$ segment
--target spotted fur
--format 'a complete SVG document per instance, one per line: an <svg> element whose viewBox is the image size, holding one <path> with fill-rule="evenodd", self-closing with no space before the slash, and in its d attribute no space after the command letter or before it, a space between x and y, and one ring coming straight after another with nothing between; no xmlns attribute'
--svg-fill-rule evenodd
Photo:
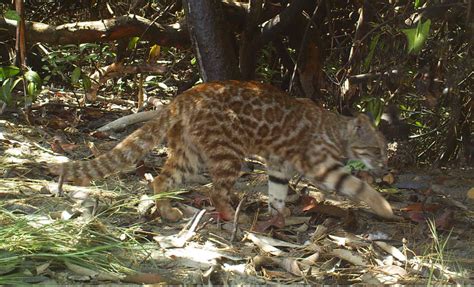
<svg viewBox="0 0 474 287"><path fill-rule="evenodd" d="M179 95L153 119L134 132L109 152L89 161L72 161L53 168L65 178L77 181L86 181L116 172L135 162L166 138L169 150L169 156L161 172L153 181L154 193L166 192L203 167L208 168L213 184L211 200L224 219L232 219L234 210L230 203L229 194L239 175L244 157L251 155L258 155L267 161L269 179L269 204L273 212L281 212L285 205L288 181L295 172L342 194L367 203L378 215L389 218L393 216L391 206L382 196L366 183L352 176L343 167L342 158L361 159L368 167L379 168L386 164L385 143L383 136L375 129L367 116L361 115L354 118L342 116L323 109L304 99L294 99L272 86L255 82L226 81L200 84ZM157 202L161 216L169 220L178 220L182 214L166 200Z"/></svg>

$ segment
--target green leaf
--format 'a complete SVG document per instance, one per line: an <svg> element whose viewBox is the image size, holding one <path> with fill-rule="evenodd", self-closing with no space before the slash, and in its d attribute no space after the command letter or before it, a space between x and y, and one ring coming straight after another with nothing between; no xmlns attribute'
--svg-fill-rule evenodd
<svg viewBox="0 0 474 287"><path fill-rule="evenodd" d="M0 100L1 100L9 105L11 105L12 101L12 94L11 96L12 88L12 84L13 80L12 79L9 79L5 80L0 88Z"/></svg>
<svg viewBox="0 0 474 287"><path fill-rule="evenodd" d="M422 1L420 0L415 0L414 3L414 7L415 9L419 8L422 4Z"/></svg>
<svg viewBox="0 0 474 287"><path fill-rule="evenodd" d="M376 98L372 98L374 99L369 100L366 107L366 111L369 112L373 116L376 127L379 123L383 112L383 103L380 99Z"/></svg>
<svg viewBox="0 0 474 287"><path fill-rule="evenodd" d="M18 67L14 66L3 66L5 67L0 67L0 81L2 81L8 78L12 77L16 75L20 72L20 69Z"/></svg>
<svg viewBox="0 0 474 287"><path fill-rule="evenodd" d="M421 50L428 37L431 22L429 19L424 22L419 21L417 26L416 28L408 29L403 29L402 32L406 35L408 43L408 53L418 54Z"/></svg>
<svg viewBox="0 0 474 287"><path fill-rule="evenodd" d="M346 162L346 167L351 171L367 170L367 168L363 162L359 160L348 160L347 164Z"/></svg>
<svg viewBox="0 0 474 287"><path fill-rule="evenodd" d="M19 82L23 80L23 78L21 77L19 77L13 81L13 84L10 90L13 91L13 90L17 85Z"/></svg>
<svg viewBox="0 0 474 287"><path fill-rule="evenodd" d="M88 75L83 74L81 78L82 78L82 84L85 91L89 91L91 88L91 82L90 77L86 76Z"/></svg>
<svg viewBox="0 0 474 287"><path fill-rule="evenodd" d="M196 57L193 57L190 62L192 66L193 64L193 66L196 65L197 61Z"/></svg>
<svg viewBox="0 0 474 287"><path fill-rule="evenodd" d="M37 92L38 91L37 86L34 82L29 82L27 86L27 95L32 98Z"/></svg>
<svg viewBox="0 0 474 287"><path fill-rule="evenodd" d="M377 34L376 36L371 39L371 41L369 49L369 53L364 61L362 70L364 71L368 71L376 48L380 37L380 34Z"/></svg>
<svg viewBox="0 0 474 287"><path fill-rule="evenodd" d="M128 45L128 50L132 50L135 49L136 46L140 38L138 37L132 37L129 42Z"/></svg>
<svg viewBox="0 0 474 287"><path fill-rule="evenodd" d="M76 67L73 71L71 77L71 83L73 84L77 84L81 75L81 69L78 67Z"/></svg>
<svg viewBox="0 0 474 287"><path fill-rule="evenodd" d="M24 101L30 100L29 99L33 100L39 93L41 89L42 84L42 80L38 73L34 71L30 70L28 70L24 75L27 82L27 86L26 93L27 91L27 96Z"/></svg>
<svg viewBox="0 0 474 287"><path fill-rule="evenodd" d="M20 15L14 10L7 10L4 14L4 18L11 20L13 20L20 21L21 19Z"/></svg>
<svg viewBox="0 0 474 287"><path fill-rule="evenodd" d="M81 53L84 52L85 49L92 49L100 47L97 45L99 44L93 43L81 43L83 44L79 44L79 50Z"/></svg>
<svg viewBox="0 0 474 287"><path fill-rule="evenodd" d="M27 82L31 82L39 86L42 84L42 80L38 73L32 70L28 70L25 74L25 80L26 78Z"/></svg>

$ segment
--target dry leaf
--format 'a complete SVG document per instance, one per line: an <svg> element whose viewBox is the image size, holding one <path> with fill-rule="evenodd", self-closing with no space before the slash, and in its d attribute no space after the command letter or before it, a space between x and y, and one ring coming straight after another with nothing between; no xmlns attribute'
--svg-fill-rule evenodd
<svg viewBox="0 0 474 287"><path fill-rule="evenodd" d="M300 214L306 211L310 210L315 207L318 203L318 202L315 198L305 194L301 196L299 200L300 200L299 204L295 207L294 212L294 214Z"/></svg>
<svg viewBox="0 0 474 287"><path fill-rule="evenodd" d="M366 266L367 262L359 255L355 253L345 249L333 249L329 254L333 256L335 256L348 262L354 265L361 266Z"/></svg>
<svg viewBox="0 0 474 287"><path fill-rule="evenodd" d="M280 214L276 214L269 219L264 221L260 221L256 223L255 227L253 229L254 231L262 233L272 227L281 228L285 227L285 218Z"/></svg>
<svg viewBox="0 0 474 287"><path fill-rule="evenodd" d="M327 235L327 231L328 229L326 226L322 225L317 225L316 228L315 232L311 235L311 240L314 241L318 241L320 240Z"/></svg>
<svg viewBox="0 0 474 287"><path fill-rule="evenodd" d="M279 266L281 267L290 273L296 276L302 276L303 274L297 262L294 258L285 258L281 260L279 258Z"/></svg>
<svg viewBox="0 0 474 287"><path fill-rule="evenodd" d="M140 200L137 208L138 212L138 214L142 216L146 214L155 203L155 200L147 195L142 195L140 198Z"/></svg>
<svg viewBox="0 0 474 287"><path fill-rule="evenodd" d="M369 243L365 241L350 233L346 233L346 237L341 237L333 235L328 235L329 238L334 241L337 245L342 246L349 246L354 248L358 248L365 247L369 245Z"/></svg>
<svg viewBox="0 0 474 287"><path fill-rule="evenodd" d="M408 273L404 269L398 266L394 265L383 265L385 266L378 267L373 270L381 273L376 273L370 272L366 273L361 276L363 283L368 284L379 285L383 284L385 285L396 284L400 278L405 276Z"/></svg>
<svg viewBox="0 0 474 287"><path fill-rule="evenodd" d="M292 243L280 240L265 236L256 234L254 233L247 232L246 235L247 238L253 241L252 238L258 238L258 240L259 240L266 243L266 244L270 244L274 246L288 247L291 248L300 248L303 246L301 245Z"/></svg>
<svg viewBox="0 0 474 287"><path fill-rule="evenodd" d="M469 189L467 193L467 197L470 199L474 199L474 187L470 189Z"/></svg>
<svg viewBox="0 0 474 287"><path fill-rule="evenodd" d="M87 145L89 149L95 157L101 156L100 155L104 152L101 152L95 144L94 142L88 142Z"/></svg>
<svg viewBox="0 0 474 287"><path fill-rule="evenodd" d="M300 224L306 223L312 218L310 217L304 217L298 216L300 217L293 216L289 216L291 217L285 217L285 226L299 225Z"/></svg>
<svg viewBox="0 0 474 287"><path fill-rule="evenodd" d="M419 202L406 206L407 207L400 209L403 211L416 211L421 212L419 211L429 212L433 212L437 210L442 206L438 204L430 204Z"/></svg>
<svg viewBox="0 0 474 287"><path fill-rule="evenodd" d="M139 284L152 284L161 283L168 284L170 283L166 282L168 280L164 280L163 277L158 274L150 273L133 273L135 274L130 274L126 276L126 277L122 279L123 282Z"/></svg>
<svg viewBox="0 0 474 287"><path fill-rule="evenodd" d="M382 241L374 241L375 244L381 248L381 249L390 254L399 261L404 262L407 260L406 256L399 250L393 246Z"/></svg>
<svg viewBox="0 0 474 287"><path fill-rule="evenodd" d="M252 260L254 264L254 266L256 270L260 270L263 266L275 266L276 264L274 259L268 256L256 255Z"/></svg>
<svg viewBox="0 0 474 287"><path fill-rule="evenodd" d="M160 55L160 50L161 50L159 45L155 44L150 49L148 57L147 62L151 63L159 59Z"/></svg>
<svg viewBox="0 0 474 287"><path fill-rule="evenodd" d="M444 230L450 230L453 226L453 221L454 213L452 210L448 209L446 209L440 216L435 219L435 224L437 228Z"/></svg>
<svg viewBox="0 0 474 287"><path fill-rule="evenodd" d="M320 251L318 251L313 254L305 258L301 261L302 264L311 266L315 264L319 258L320 256Z"/></svg>
<svg viewBox="0 0 474 287"><path fill-rule="evenodd" d="M135 174L140 178L144 178L147 170L144 160L142 159L143 160L139 160L135 165L136 169L135 170Z"/></svg>
<svg viewBox="0 0 474 287"><path fill-rule="evenodd" d="M266 252L271 254L277 256L284 254L285 253L281 250L261 240L250 233L246 237L249 239L256 245L261 249Z"/></svg>
<svg viewBox="0 0 474 287"><path fill-rule="evenodd" d="M47 270L50 265L50 262L49 262L42 264L36 267L36 274L39 275L45 272L46 268Z"/></svg>
<svg viewBox="0 0 474 287"><path fill-rule="evenodd" d="M427 218L423 213L424 212L414 211L407 212L409 213L408 214L410 219L411 220L418 223L423 223L425 222Z"/></svg>
<svg viewBox="0 0 474 287"><path fill-rule="evenodd" d="M55 139L50 145L51 146L51 150L56 153L61 154L65 154L65 150L62 148L61 143L60 141Z"/></svg>
<svg viewBox="0 0 474 287"><path fill-rule="evenodd" d="M274 271L263 269L263 272L266 278L269 278L267 279L271 280L275 278L288 278L288 273L286 272L278 271Z"/></svg>
<svg viewBox="0 0 474 287"><path fill-rule="evenodd" d="M99 280L112 281L119 281L123 278L117 275L105 272L100 271L96 271L85 267L74 264L66 261L65 264L69 270L79 275L88 276L95 279Z"/></svg>
<svg viewBox="0 0 474 287"><path fill-rule="evenodd" d="M374 177L367 171L365 171L361 170L363 171L358 171L356 175L357 177L366 182L369 184L373 184L375 181Z"/></svg>
<svg viewBox="0 0 474 287"><path fill-rule="evenodd" d="M395 181L395 177L391 172L387 174L382 177L382 181L387 184L390 185L392 185Z"/></svg>
<svg viewBox="0 0 474 287"><path fill-rule="evenodd" d="M108 133L106 132L98 131L94 131L90 133L91 136L98 139L109 139L110 137Z"/></svg>
<svg viewBox="0 0 474 287"><path fill-rule="evenodd" d="M376 269L385 273L389 275L396 275L402 277L406 275L407 273L407 271L401 267L400 266L392 265L387 265L385 266L377 267Z"/></svg>
<svg viewBox="0 0 474 287"><path fill-rule="evenodd" d="M317 214L321 214L333 217L340 218L346 218L348 215L348 211L336 206L323 203L319 203L315 205L313 205L310 209L308 205L304 210L307 213L312 214L316 213Z"/></svg>
<svg viewBox="0 0 474 287"><path fill-rule="evenodd" d="M273 258L266 256L265 256L258 255L253 258L254 265L257 270L261 269L264 266L278 266L282 268L291 274L298 276L302 276L303 274L299 267L298 263L297 262L294 258L282 258L284 259L277 258Z"/></svg>
<svg viewBox="0 0 474 287"><path fill-rule="evenodd" d="M286 252L284 252L274 246L280 246L294 248L301 248L302 246L279 240L264 236L251 233L247 232L245 236L245 239L247 239L251 241L261 249L266 252L277 256L282 255Z"/></svg>
<svg viewBox="0 0 474 287"><path fill-rule="evenodd" d="M69 125L65 120L59 117L55 116L51 116L47 121L45 124L50 128L56 130L62 130L68 127Z"/></svg>
<svg viewBox="0 0 474 287"><path fill-rule="evenodd" d="M345 237L341 237L332 235L328 235L328 237L334 241L338 246L346 246L346 239Z"/></svg>
<svg viewBox="0 0 474 287"><path fill-rule="evenodd" d="M62 143L61 146L61 148L65 151L71 152L72 151L78 147L78 145L74 144L66 143Z"/></svg>

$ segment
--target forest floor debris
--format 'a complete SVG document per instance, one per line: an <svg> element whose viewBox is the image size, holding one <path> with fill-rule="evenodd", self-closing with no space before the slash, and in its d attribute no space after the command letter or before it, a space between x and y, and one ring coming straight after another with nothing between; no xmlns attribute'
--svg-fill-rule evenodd
<svg viewBox="0 0 474 287"><path fill-rule="evenodd" d="M209 183L189 185L179 192L166 194L180 199L178 204L188 218L173 224L149 217L140 208L154 197L142 198L151 193L142 175L148 173L157 174L166 154L165 150L158 148L144 160L144 167L96 181L89 188L64 184L65 197L58 197L55 190L56 180L48 171L47 164L68 158L80 159L95 153L87 143L91 138L95 139L94 149L106 150L117 142L105 137L85 135L83 130L66 135L54 134L65 117L53 117L47 129L22 125L14 118L0 121L0 284L34 283L61 284L122 282L132 283L245 284L279 283L368 284L472 284L474 265L474 201L469 194L474 186L474 174L471 169L413 169L399 174L394 184L381 189L404 221L387 221L376 217L367 209L331 193L323 193L303 180L297 183L288 205L293 214L285 219L285 225L277 229L271 222L261 227L262 217L266 212L266 177L258 165L253 171L244 171L236 187L240 195L246 194L241 213L252 219L250 224L239 224L237 231L233 222L218 222L206 194L211 187ZM92 117L103 116L100 111L87 113ZM61 135L63 142L53 141ZM236 241L230 240L234 232Z"/></svg>

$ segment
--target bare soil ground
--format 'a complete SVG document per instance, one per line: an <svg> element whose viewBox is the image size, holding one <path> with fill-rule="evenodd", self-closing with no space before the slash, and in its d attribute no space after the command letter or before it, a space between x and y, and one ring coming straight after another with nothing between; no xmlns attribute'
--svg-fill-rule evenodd
<svg viewBox="0 0 474 287"><path fill-rule="evenodd" d="M47 229L57 223L72 224L71 246L85 240L93 246L100 246L103 235L128 247L107 250L108 268L89 266L83 269L62 257L44 256L48 249L46 245L34 251L22 249L20 241L17 246L0 242L0 261L15 255L23 260L9 268L0 268L0 277L19 274L24 283L65 284L87 283L92 284L121 283L254 284L280 283L367 284L391 283L412 284L472 284L474 265L473 196L474 174L472 169L415 169L399 171L394 185L379 187L403 221L389 221L378 218L365 206L328 192L322 192L303 180L294 182L288 205L292 215L287 217L284 228L274 228L271 222L264 219L266 211L266 177L260 164L251 164L252 169L244 170L237 186L236 206L245 194L240 213L252 219L253 224L235 224L215 220L207 196L211 185L207 182L185 186L176 201L185 212L185 219L177 223L168 223L148 216L144 211L152 193L143 177L145 173L157 174L167 152L160 146L144 159L144 166L94 182L88 187L65 185L66 196L57 197L57 178L50 174L46 165L66 158L83 159L108 150L118 142L110 137L92 133L94 129L118 117L120 113L106 112L102 109L82 108L80 124L74 124L77 110L69 110L63 106L46 105L32 113L34 126L26 125L19 115L9 114L0 121L0 230L10 228L16 221L25 219L29 227L52 239L71 231ZM121 134L111 136L119 138L130 132L131 128ZM197 216L201 210L207 210L203 217ZM16 234L0 234L11 238ZM32 236L17 239L31 240Z"/></svg>

